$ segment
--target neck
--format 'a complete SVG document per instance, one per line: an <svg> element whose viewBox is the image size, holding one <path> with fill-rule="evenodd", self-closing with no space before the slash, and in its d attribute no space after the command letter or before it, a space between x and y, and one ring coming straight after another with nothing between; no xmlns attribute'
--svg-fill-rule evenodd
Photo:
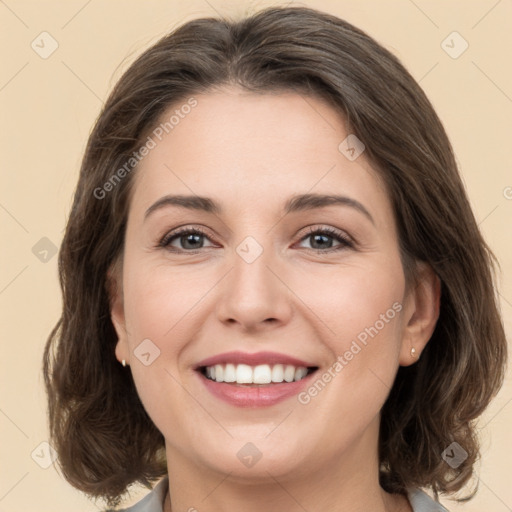
<svg viewBox="0 0 512 512"><path fill-rule="evenodd" d="M235 470L222 473L214 469L196 465L188 458L183 457L183 453L168 444L166 448L169 471L169 491L165 501L164 512L198 511L203 512L231 512L238 509L247 512L276 512L284 510L288 512L316 512L328 510L335 512L413 512L408 500L405 496L389 494L380 487L378 477L377 437L378 427L378 422L365 432L363 436L348 449L341 452L332 451L327 460L318 461L292 468L286 472L271 466L259 469L259 473L254 472L250 480Z"/></svg>

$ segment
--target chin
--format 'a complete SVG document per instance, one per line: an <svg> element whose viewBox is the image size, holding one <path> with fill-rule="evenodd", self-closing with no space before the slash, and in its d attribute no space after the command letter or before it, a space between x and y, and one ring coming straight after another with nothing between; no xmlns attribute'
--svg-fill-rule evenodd
<svg viewBox="0 0 512 512"><path fill-rule="evenodd" d="M260 429L260 435L255 435L255 429L251 428L254 435L242 434L242 429L232 432L233 438L225 439L222 444L217 437L210 445L205 438L198 450L198 457L203 459L205 465L222 474L230 474L230 477L245 480L265 481L270 480L274 477L285 477L289 474L297 475L297 471L304 466L304 443L294 442L289 436L286 443L279 438L273 439L268 434L272 429ZM299 445L303 449L298 449Z"/></svg>

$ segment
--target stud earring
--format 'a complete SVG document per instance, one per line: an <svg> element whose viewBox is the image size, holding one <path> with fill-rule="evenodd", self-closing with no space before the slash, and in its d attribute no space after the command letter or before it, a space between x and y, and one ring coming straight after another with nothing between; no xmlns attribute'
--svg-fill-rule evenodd
<svg viewBox="0 0 512 512"><path fill-rule="evenodd" d="M126 367L126 361L124 358L122 361L122 366L125 367Z"/></svg>
<svg viewBox="0 0 512 512"><path fill-rule="evenodd" d="M416 350L413 346L411 349L411 356L414 358L418 357L416 355Z"/></svg>

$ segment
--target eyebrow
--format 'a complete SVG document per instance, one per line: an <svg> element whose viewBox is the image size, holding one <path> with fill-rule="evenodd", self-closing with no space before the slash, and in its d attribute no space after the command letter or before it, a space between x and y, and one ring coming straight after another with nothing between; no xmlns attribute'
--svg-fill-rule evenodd
<svg viewBox="0 0 512 512"><path fill-rule="evenodd" d="M286 202L283 209L285 215L291 213L315 209L334 205L338 205L350 207L360 212L365 216L375 225L375 221L365 206L355 199L341 195L336 195L314 194L309 193L291 196ZM210 198L196 195L166 195L158 200L146 210L144 217L144 221L154 212L163 208L171 206L176 206L182 208L210 213L217 215L222 214L222 207L216 202Z"/></svg>

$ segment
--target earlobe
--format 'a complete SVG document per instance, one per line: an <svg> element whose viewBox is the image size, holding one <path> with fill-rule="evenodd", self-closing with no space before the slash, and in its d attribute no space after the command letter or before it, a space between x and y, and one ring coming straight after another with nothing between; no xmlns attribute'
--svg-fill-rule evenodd
<svg viewBox="0 0 512 512"><path fill-rule="evenodd" d="M127 344L126 341L119 339L117 343L116 342L115 352L116 358L123 366L127 366L129 363Z"/></svg>
<svg viewBox="0 0 512 512"><path fill-rule="evenodd" d="M417 362L430 339L435 329L439 316L440 311L441 289L441 283L439 278L430 265L422 262L418 264L418 276L416 284L413 289L409 292L408 301L408 306L405 313L404 326L399 362L400 366L408 366Z"/></svg>

